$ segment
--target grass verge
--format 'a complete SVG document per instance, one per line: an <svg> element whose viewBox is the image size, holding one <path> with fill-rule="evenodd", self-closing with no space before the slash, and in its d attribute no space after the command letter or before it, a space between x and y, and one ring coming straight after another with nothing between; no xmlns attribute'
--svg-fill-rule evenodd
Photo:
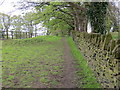
<svg viewBox="0 0 120 90"><path fill-rule="evenodd" d="M83 79L80 79L78 84L80 85L77 87L82 88L100 88L101 87L99 83L97 81L92 71L88 65L87 62L82 55L79 50L76 46L74 42L71 37L68 37L67 39L71 49L71 51L73 55L76 60L77 66L78 64L77 68L80 68L80 70L76 72L79 77Z"/></svg>

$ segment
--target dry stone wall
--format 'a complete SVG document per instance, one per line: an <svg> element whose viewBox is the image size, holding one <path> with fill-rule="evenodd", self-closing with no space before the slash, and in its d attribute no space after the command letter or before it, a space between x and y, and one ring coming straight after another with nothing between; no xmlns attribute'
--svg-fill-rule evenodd
<svg viewBox="0 0 120 90"><path fill-rule="evenodd" d="M81 53L83 54L87 61L89 65L95 74L96 77L99 82L103 88L117 88L119 87L118 84L120 80L119 76L120 72L118 72L119 69L118 65L120 66L118 63L120 62L120 39L118 40L113 40L111 35L109 33L108 35L104 35L93 33L90 34L77 31L73 31L72 34L73 39L76 43L78 47L79 48Z"/></svg>

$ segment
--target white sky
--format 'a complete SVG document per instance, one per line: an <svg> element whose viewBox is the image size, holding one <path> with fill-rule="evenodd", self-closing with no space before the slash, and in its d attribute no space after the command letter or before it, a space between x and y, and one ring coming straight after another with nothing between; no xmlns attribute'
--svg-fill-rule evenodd
<svg viewBox="0 0 120 90"><path fill-rule="evenodd" d="M12 12L12 14L18 15L17 14L20 14L20 11L17 10L16 12L16 10L15 7L13 7L15 3L16 4L18 1L20 1L20 0L0 0L0 4L3 2L3 4L2 5L0 5L0 12L5 13L5 14L11 14L10 12ZM4 2L3 1L4 1ZM14 12L13 11L14 11Z"/></svg>
<svg viewBox="0 0 120 90"><path fill-rule="evenodd" d="M22 11L18 10L16 10L16 7L12 7L16 4L18 3L16 2L25 1L25 0L0 0L0 12L11 15L18 15L22 13ZM42 0L27 0L30 1L44 1ZM119 8L119 4L117 3L116 4ZM1 3L4 1L4 2L1 6ZM51 0L45 0L48 1L53 1ZM112 1L116 1L118 0L114 0ZM80 0L78 0L78 1L79 1ZM11 14L11 12L12 12L12 13Z"/></svg>
<svg viewBox="0 0 120 90"><path fill-rule="evenodd" d="M18 5L17 3L19 2L25 1L25 0L0 0L0 12L10 15L21 15L23 12L27 12L27 11L29 12L29 11L31 11L32 9L29 10L18 10L17 7L14 7L14 5ZM2 2L4 3L1 5ZM4 2L3 1L4 1Z"/></svg>

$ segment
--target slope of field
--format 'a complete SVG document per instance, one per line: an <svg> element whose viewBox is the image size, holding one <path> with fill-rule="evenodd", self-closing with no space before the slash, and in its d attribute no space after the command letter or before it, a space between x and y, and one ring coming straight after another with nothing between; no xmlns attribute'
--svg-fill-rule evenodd
<svg viewBox="0 0 120 90"><path fill-rule="evenodd" d="M22 87L26 88L30 87L37 88L51 87L58 86L56 85L60 83L59 82L54 76L58 77L61 73L62 72L63 56L63 45L60 40L62 38L53 36L46 37L43 36L35 38L30 39L18 40L5 40L3 41L2 54L3 61L2 62L2 72L3 70L2 77L2 85L7 88L9 87L18 88Z"/></svg>

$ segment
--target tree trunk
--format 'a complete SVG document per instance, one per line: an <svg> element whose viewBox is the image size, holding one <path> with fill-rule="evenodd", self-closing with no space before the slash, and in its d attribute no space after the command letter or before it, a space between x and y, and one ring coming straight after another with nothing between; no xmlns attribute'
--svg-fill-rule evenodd
<svg viewBox="0 0 120 90"><path fill-rule="evenodd" d="M31 38L31 34L29 32L29 38Z"/></svg>
<svg viewBox="0 0 120 90"><path fill-rule="evenodd" d="M20 40L22 38L21 35L21 30L20 33Z"/></svg>
<svg viewBox="0 0 120 90"><path fill-rule="evenodd" d="M25 37L24 32L23 31L22 36L24 39Z"/></svg>
<svg viewBox="0 0 120 90"><path fill-rule="evenodd" d="M12 38L13 40L13 30L11 33Z"/></svg>
<svg viewBox="0 0 120 90"><path fill-rule="evenodd" d="M75 14L74 19L75 17L75 26L77 31L80 31L80 20L78 12L78 11L79 10L73 9L75 13L73 14Z"/></svg>
<svg viewBox="0 0 120 90"><path fill-rule="evenodd" d="M37 35L37 31L35 31L35 38Z"/></svg>
<svg viewBox="0 0 120 90"><path fill-rule="evenodd" d="M76 16L75 15L74 19L75 31L78 31L79 29L79 28Z"/></svg>
<svg viewBox="0 0 120 90"><path fill-rule="evenodd" d="M87 32L87 26L88 22L87 17L84 22L86 23L84 23L85 27L84 25L84 31Z"/></svg>
<svg viewBox="0 0 120 90"><path fill-rule="evenodd" d="M31 33L31 39L33 34L34 33Z"/></svg>
<svg viewBox="0 0 120 90"><path fill-rule="evenodd" d="M27 37L27 31L26 33L26 39Z"/></svg>
<svg viewBox="0 0 120 90"><path fill-rule="evenodd" d="M86 24L85 20L86 16L85 17L86 8L84 8L78 4L77 4L73 2L69 2L69 6L70 4L72 11L71 9L74 19L75 30L82 32L86 32L87 31L86 28L85 22Z"/></svg>
<svg viewBox="0 0 120 90"><path fill-rule="evenodd" d="M17 34L17 30L16 32L16 40L18 36Z"/></svg>
<svg viewBox="0 0 120 90"><path fill-rule="evenodd" d="M2 37L4 40L4 31L2 31Z"/></svg>
<svg viewBox="0 0 120 90"><path fill-rule="evenodd" d="M9 38L8 35L8 29L6 30L7 40Z"/></svg>
<svg viewBox="0 0 120 90"><path fill-rule="evenodd" d="M35 38L37 35L37 26L35 24Z"/></svg>

